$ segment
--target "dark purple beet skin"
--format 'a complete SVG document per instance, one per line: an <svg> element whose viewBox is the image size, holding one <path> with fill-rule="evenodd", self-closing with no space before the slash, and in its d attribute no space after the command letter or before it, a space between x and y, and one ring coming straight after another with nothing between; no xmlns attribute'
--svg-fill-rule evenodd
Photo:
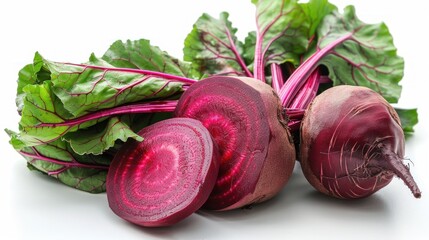
<svg viewBox="0 0 429 240"><path fill-rule="evenodd" d="M174 118L155 123L137 133L145 139L141 142L131 140L124 144L111 163L107 176L106 189L109 205L115 214L128 221L142 226L155 227L172 225L187 217L200 208L207 199L213 188L216 181L219 169L219 159L218 150L206 128L198 120L183 118Z"/></svg>
<svg viewBox="0 0 429 240"><path fill-rule="evenodd" d="M416 198L420 197L421 193L411 175L408 167L403 163L404 155L404 136L397 113L379 94L365 87L349 86L338 86L329 89L317 96L307 110L301 125L301 135L300 158L303 172L308 181L318 190L323 193L337 198L350 199L367 197L389 184L395 175L402 179Z"/></svg>
<svg viewBox="0 0 429 240"><path fill-rule="evenodd" d="M296 157L294 147L282 113L282 108L278 97L271 87L260 81L250 78L217 76L208 78L194 84L184 93L180 99L175 112L175 116L199 119L209 131L219 147L221 162L219 174L215 187L208 200L202 207L213 210L229 210L264 201L273 197L282 189L291 175Z"/></svg>

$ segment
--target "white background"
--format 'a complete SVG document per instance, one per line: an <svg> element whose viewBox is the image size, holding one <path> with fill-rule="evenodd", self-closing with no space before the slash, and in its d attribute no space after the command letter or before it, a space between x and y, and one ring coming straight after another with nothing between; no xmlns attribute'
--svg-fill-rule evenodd
<svg viewBox="0 0 429 240"><path fill-rule="evenodd" d="M428 107L429 97L427 84L429 63L428 30L429 17L423 1L357 0L332 0L340 9L349 4L355 5L360 19L372 23L383 21L387 23L394 37L399 54L405 58L406 66L400 105L406 107L419 107L420 120L415 135L406 141L406 155L413 163L411 170L423 193L422 199L415 200L400 179L394 179L391 184L369 198L356 201L342 201L326 197L315 192L297 168L284 191L274 199L251 209L221 213L201 212L170 228L148 229L135 226L120 219L109 210L105 194L92 195L65 186L48 177L27 170L24 159L13 150L5 133L0 133L0 239L128 239L320 239L429 239L429 181L427 151L429 146ZM230 19L239 30L238 37L243 40L249 30L254 30L254 6L247 0L199 0L113 1L33 1L16 0L0 2L0 57L1 99L0 128L17 129L18 118L14 102L17 74L21 67L31 62L35 51L39 51L48 59L58 61L85 62L92 51L100 57L113 41L118 40L146 38L175 56L182 58L183 40L198 17L205 11L215 17L223 10L230 12Z"/></svg>

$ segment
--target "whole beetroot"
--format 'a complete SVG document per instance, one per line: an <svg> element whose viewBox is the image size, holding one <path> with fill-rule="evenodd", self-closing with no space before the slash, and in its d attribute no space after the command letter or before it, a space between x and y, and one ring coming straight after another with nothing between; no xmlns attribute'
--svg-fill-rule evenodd
<svg viewBox="0 0 429 240"><path fill-rule="evenodd" d="M302 122L301 133L300 159L303 172L308 181L318 190L323 193L334 197L346 199L367 197L390 183L394 175L402 179L416 198L420 197L421 193L408 168L403 162L404 158L404 135L397 113L379 94L366 87L348 86L337 86L327 90L315 98L306 113Z"/></svg>

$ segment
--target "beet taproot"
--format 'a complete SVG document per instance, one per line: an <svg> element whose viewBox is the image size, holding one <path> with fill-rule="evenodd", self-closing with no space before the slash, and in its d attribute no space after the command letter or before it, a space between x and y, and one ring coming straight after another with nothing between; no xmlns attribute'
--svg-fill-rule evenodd
<svg viewBox="0 0 429 240"><path fill-rule="evenodd" d="M202 122L212 135L219 148L221 161L219 175L213 191L208 200L202 207L213 210L230 210L265 201L273 197L284 187L292 172L296 158L295 149L292 141L278 96L270 86L260 81L250 78L243 77L213 76L196 83L189 87L179 100L175 113L176 116L194 118Z"/></svg>
<svg viewBox="0 0 429 240"><path fill-rule="evenodd" d="M376 92L366 87L350 86L336 86L325 91L316 97L307 110L302 121L301 130L300 160L303 172L308 181L318 190L323 193L337 198L350 199L367 197L389 184L395 175L402 179L417 199L422 195L410 172L408 166L404 164L405 139L399 118L393 107Z"/></svg>
<svg viewBox="0 0 429 240"><path fill-rule="evenodd" d="M138 134L145 139L140 143L134 140L126 142L113 159L109 169L107 177L106 188L109 205L115 214L128 221L143 226L151 227L168 226L180 221L199 209L207 199L213 188L217 178L219 169L219 159L218 150L206 128L198 120L183 118L173 118L158 122L141 130Z"/></svg>

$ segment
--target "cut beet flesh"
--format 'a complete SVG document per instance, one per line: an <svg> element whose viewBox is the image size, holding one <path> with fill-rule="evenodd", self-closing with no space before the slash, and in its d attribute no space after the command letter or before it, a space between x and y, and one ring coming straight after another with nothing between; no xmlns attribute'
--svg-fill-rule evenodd
<svg viewBox="0 0 429 240"><path fill-rule="evenodd" d="M219 210L225 210L237 208L269 199L281 190L291 175L296 157L291 137L287 128L279 98L270 86L254 79L233 77L218 76L208 78L194 84L181 96L175 112L175 116L194 118L202 122L212 135L219 148L221 159L219 175L214 189L207 202L203 207L208 209Z"/></svg>
<svg viewBox="0 0 429 240"><path fill-rule="evenodd" d="M183 118L174 118L155 123L141 130L138 134L144 138L143 142L131 141L125 143L113 160L109 169L107 177L106 188L109 205L114 213L126 220L142 226L165 226L173 224L185 218L200 208L207 199L213 188L219 171L219 165L218 150L206 128L198 120Z"/></svg>
<svg viewBox="0 0 429 240"><path fill-rule="evenodd" d="M401 178L411 190L415 197L420 197L420 192L409 171L408 167L403 163L404 155L404 136L397 113L379 94L366 87L348 86L338 86L329 89L317 96L305 113L301 128L301 165L305 176L316 189L328 195L340 198L362 198L370 195L387 185L395 175Z"/></svg>

